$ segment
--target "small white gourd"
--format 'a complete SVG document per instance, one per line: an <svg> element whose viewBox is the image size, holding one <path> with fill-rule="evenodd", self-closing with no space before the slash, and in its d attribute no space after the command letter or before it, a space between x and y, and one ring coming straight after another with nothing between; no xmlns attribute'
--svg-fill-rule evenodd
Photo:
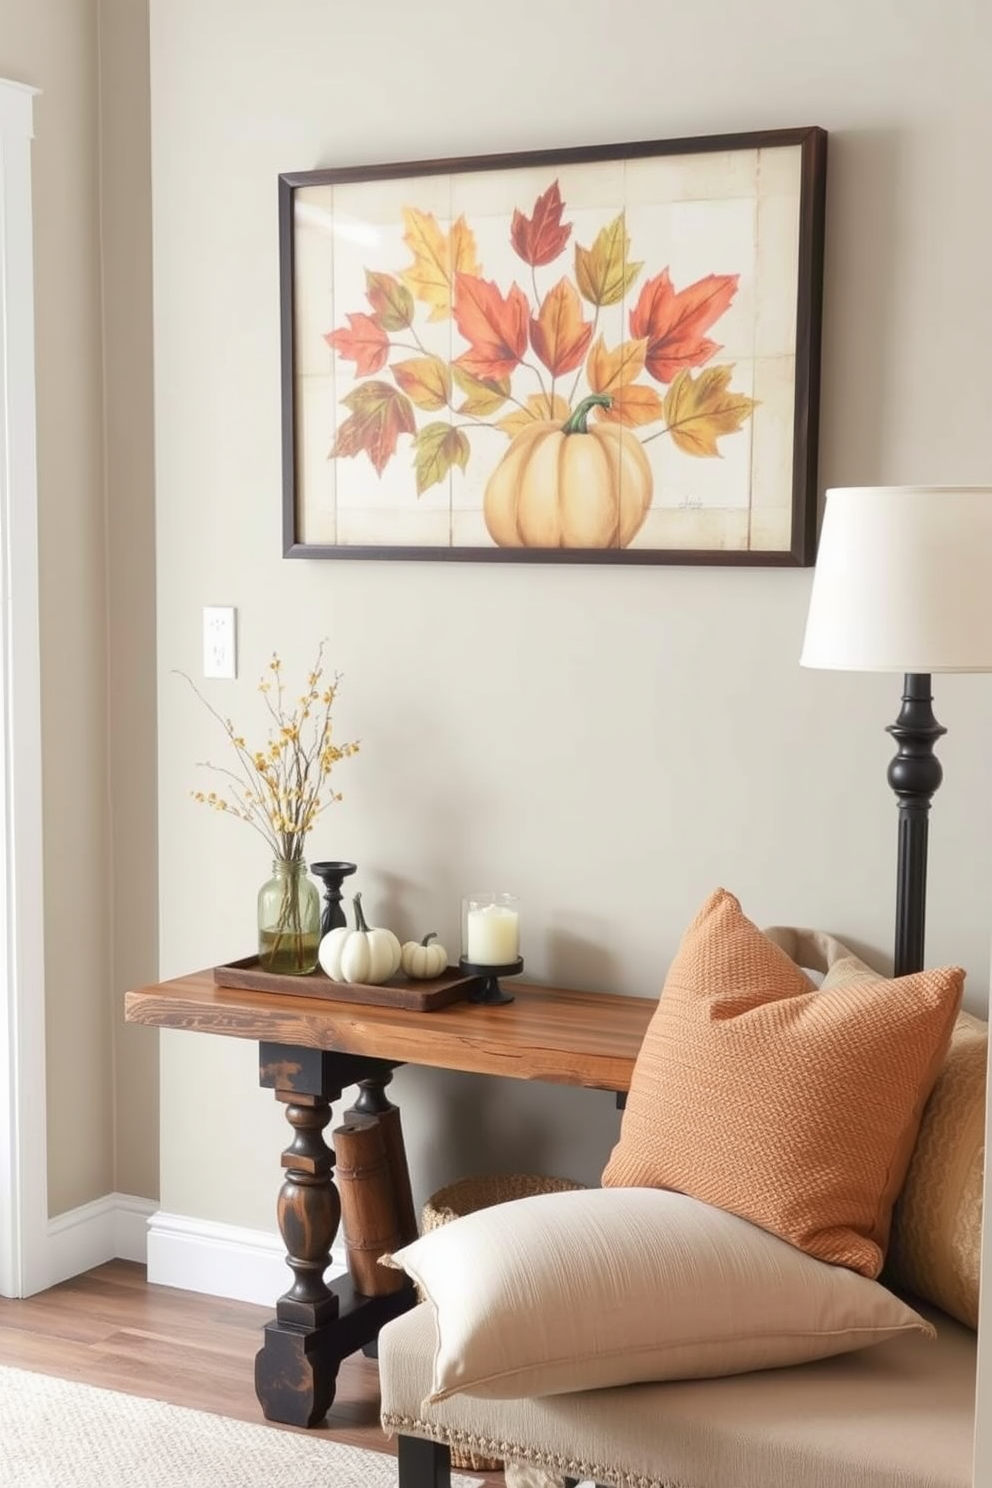
<svg viewBox="0 0 992 1488"><path fill-rule="evenodd" d="M372 985L382 984L399 969L401 954L400 942L392 931L379 927L369 927L366 921L359 892L354 895L355 930L345 925L331 930L321 941L318 952L320 964L327 976L334 981Z"/></svg>
<svg viewBox="0 0 992 1488"><path fill-rule="evenodd" d="M413 979L431 979L440 976L448 966L448 955L445 947L437 941L436 932L431 932L420 941L407 941L402 947L401 966L406 975Z"/></svg>

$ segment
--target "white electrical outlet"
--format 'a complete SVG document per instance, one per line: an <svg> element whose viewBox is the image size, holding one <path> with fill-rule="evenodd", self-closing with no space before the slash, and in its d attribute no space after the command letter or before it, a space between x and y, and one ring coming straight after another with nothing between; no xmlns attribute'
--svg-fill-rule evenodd
<svg viewBox="0 0 992 1488"><path fill-rule="evenodd" d="M236 610L232 607L204 606L203 611L203 674L205 678L235 679L237 675L236 632Z"/></svg>

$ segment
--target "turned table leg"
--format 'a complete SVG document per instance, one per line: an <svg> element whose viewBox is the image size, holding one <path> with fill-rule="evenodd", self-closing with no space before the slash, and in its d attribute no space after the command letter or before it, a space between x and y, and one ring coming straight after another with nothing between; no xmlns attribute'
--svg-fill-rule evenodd
<svg viewBox="0 0 992 1488"><path fill-rule="evenodd" d="M293 1280L289 1289L277 1302L275 1319L264 1327L264 1342L255 1359L255 1390L267 1419L309 1428L322 1420L333 1402L339 1361L374 1340L382 1323L410 1307L415 1299L410 1288L386 1297L368 1299L355 1292L348 1277L328 1285L324 1278L340 1219L340 1198L333 1180L334 1154L323 1138L331 1117L331 1104L346 1086L369 1077L382 1079L382 1062L356 1056L263 1042L260 1046L260 1080L284 1106L293 1137L281 1156L285 1175L276 1210Z"/></svg>
<svg viewBox="0 0 992 1488"><path fill-rule="evenodd" d="M277 1205L278 1222L287 1250L287 1262L293 1275L292 1286L277 1302L276 1319L265 1327L265 1341L255 1361L255 1388L267 1418L308 1427L322 1420L333 1400L339 1360L329 1356L323 1331L339 1310L339 1300L323 1281L340 1218L340 1200L333 1182L333 1154L322 1135L331 1118L331 1100L339 1098L343 1085L334 1085L332 1072L322 1051L261 1045L260 1082L274 1089L276 1099L284 1104L293 1135L281 1158L285 1174Z"/></svg>

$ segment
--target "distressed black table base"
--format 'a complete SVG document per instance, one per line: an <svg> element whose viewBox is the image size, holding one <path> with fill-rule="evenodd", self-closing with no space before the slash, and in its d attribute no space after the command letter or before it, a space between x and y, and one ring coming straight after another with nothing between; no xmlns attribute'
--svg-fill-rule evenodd
<svg viewBox="0 0 992 1488"><path fill-rule="evenodd" d="M282 1158L284 1177L278 1216L293 1279L266 1331L255 1374L262 1411L272 1420L305 1426L319 1422L332 1402L340 1360L353 1350L372 1348L382 1322L414 1304L412 1287L385 1299L359 1298L340 1283L327 1287L325 1274L338 1224L338 1195L333 1180L334 1155L325 1139L333 1103L352 1082L360 1084L359 1115L391 1110L383 1092L393 1070L403 1063L612 1092L627 1090L654 1004L647 998L516 984L514 1005L496 1011L459 1002L431 1013L369 1004L358 1019L349 1004L268 994L218 985L213 968L127 992L124 1007L128 1022L248 1039L260 1044L260 1082L283 1104L292 1136ZM389 1164L397 1189L403 1178L402 1158Z"/></svg>
<svg viewBox="0 0 992 1488"><path fill-rule="evenodd" d="M281 1156L285 1175L278 1202L278 1219L292 1277L291 1288L278 1300L275 1319L264 1327L264 1342L255 1359L256 1392L266 1419L309 1428L322 1420L333 1402L340 1360L374 1343L381 1325L413 1306L416 1299L412 1285L385 1297L367 1297L357 1292L348 1276L327 1284L325 1278L340 1220L340 1199L333 1179L334 1155L323 1136L331 1117L331 1105L348 1085L360 1082L366 1104L381 1110L388 1105L383 1092L396 1065L368 1057L265 1042L260 1043L260 1080L284 1106L294 1136Z"/></svg>

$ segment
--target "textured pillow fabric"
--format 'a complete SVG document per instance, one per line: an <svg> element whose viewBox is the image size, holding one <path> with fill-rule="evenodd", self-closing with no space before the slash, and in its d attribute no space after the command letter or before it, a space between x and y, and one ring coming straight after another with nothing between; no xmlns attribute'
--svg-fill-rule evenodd
<svg viewBox="0 0 992 1488"><path fill-rule="evenodd" d="M437 1342L430 1399L433 1403L458 1393L497 1399L559 1394L644 1381L711 1377L792 1364L860 1348L910 1330L934 1334L928 1323L880 1285L841 1268L827 1266L739 1218L680 1194L656 1190L596 1190L527 1197L482 1210L424 1235L385 1261L403 1267L421 1288L435 1311Z"/></svg>
<svg viewBox="0 0 992 1488"><path fill-rule="evenodd" d="M875 1277L881 1271L893 1207L907 1169L923 1110L944 1056L962 993L964 972L950 967L895 979L850 982L816 989L787 954L747 919L734 896L721 889L711 896L684 936L636 1061L618 1143L603 1174L604 1186L660 1186L685 1193L750 1220L817 1258Z"/></svg>

